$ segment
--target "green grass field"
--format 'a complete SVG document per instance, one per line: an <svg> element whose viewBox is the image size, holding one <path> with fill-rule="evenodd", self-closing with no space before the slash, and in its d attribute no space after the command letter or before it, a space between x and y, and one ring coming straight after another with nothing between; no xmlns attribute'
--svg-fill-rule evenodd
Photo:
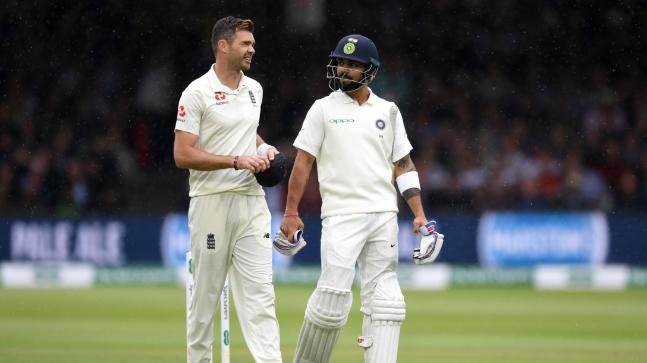
<svg viewBox="0 0 647 363"><path fill-rule="evenodd" d="M631 290L620 292L541 292L526 288L457 288L444 291L405 291L408 309L400 340L399 362L426 362L461 363L545 362L566 363L573 362L647 362L647 290ZM99 288L87 290L22 290L0 289L0 363L32 362L45 363L108 362L114 363L179 362L185 361L184 314L184 291L176 287L156 287L146 288L129 287L125 288ZM277 290L278 319L281 325L282 350L285 362L291 362L305 304L312 288L280 286ZM333 356L332 362L362 362L362 351L353 343L362 323L356 294L353 310ZM232 323L232 362L252 362L234 316ZM214 363L219 361L219 351L216 346Z"/></svg>

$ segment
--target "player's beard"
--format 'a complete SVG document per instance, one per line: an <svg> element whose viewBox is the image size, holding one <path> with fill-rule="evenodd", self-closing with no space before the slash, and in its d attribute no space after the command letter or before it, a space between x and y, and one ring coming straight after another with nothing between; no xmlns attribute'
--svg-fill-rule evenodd
<svg viewBox="0 0 647 363"><path fill-rule="evenodd" d="M354 80L346 75L342 75L340 81L343 87L348 87L352 85Z"/></svg>
<svg viewBox="0 0 647 363"><path fill-rule="evenodd" d="M360 80L356 80L346 74L344 74L340 75L340 79L341 78L339 82L341 87L340 87L343 92L351 92L351 93L356 91L364 85L360 83Z"/></svg>
<svg viewBox="0 0 647 363"><path fill-rule="evenodd" d="M232 68L237 70L238 71L248 71L251 67L252 56L248 56L244 55L234 60L230 60L230 64Z"/></svg>
<svg viewBox="0 0 647 363"><path fill-rule="evenodd" d="M251 68L252 56L243 56L240 62L241 68L243 71L247 71Z"/></svg>

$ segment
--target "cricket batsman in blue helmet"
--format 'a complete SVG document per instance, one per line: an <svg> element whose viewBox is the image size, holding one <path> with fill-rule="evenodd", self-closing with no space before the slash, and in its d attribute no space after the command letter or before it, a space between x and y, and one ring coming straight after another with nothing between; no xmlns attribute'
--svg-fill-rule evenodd
<svg viewBox="0 0 647 363"><path fill-rule="evenodd" d="M294 361L300 363L329 362L341 330L346 323L352 302L351 290L357 265L360 273L361 311L364 315L362 330L357 342L364 350L364 360L368 363L396 363L401 323L405 320L406 306L397 277L398 249L397 187L413 213L412 233L423 235L420 247L413 251L414 263L421 264L431 262L436 258L445 237L436 231L436 222L427 219L421 202L419 177L409 154L412 148L407 136L401 113L396 105L377 96L368 86L377 76L380 65L378 50L373 41L363 35L353 34L342 37L330 54L327 75L332 93L315 101L308 112L294 144L297 154L290 178L284 219L274 244L281 247L282 253L292 255L305 245L301 232L305 228L297 210L313 165L316 160L322 202L321 273L315 290L309 299L297 344Z"/></svg>

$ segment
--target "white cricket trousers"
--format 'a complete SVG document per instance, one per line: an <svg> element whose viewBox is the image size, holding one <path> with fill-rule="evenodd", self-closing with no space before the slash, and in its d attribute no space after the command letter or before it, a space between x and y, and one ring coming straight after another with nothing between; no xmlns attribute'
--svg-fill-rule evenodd
<svg viewBox="0 0 647 363"><path fill-rule="evenodd" d="M355 274L355 265L359 266L360 280L361 311L365 314L371 314L370 307L376 284L385 274L396 273L398 264L398 252L397 239L398 231L397 214L393 212L381 212L379 213L355 214L332 216L323 219L322 224L321 251L321 273L318 283L318 287L331 287L343 290L351 289Z"/></svg>
<svg viewBox="0 0 647 363"><path fill-rule="evenodd" d="M188 217L191 243L194 288L188 316L187 347L187 363L212 363L212 348L214 337L214 317L226 276L229 272L233 298L244 339L256 363L281 363L279 327L275 311L275 296L272 281L272 248L270 236L270 215L264 196L252 196L233 193L221 193L191 198Z"/></svg>

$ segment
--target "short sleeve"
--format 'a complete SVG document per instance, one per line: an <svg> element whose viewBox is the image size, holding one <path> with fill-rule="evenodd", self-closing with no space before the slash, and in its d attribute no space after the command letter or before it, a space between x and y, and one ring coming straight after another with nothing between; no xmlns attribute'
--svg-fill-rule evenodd
<svg viewBox="0 0 647 363"><path fill-rule="evenodd" d="M397 113L394 128L394 141L392 157L392 162L394 163L401 159L410 153L412 146L408 138L405 127L404 128L403 118L398 107L394 105L391 107L396 107Z"/></svg>
<svg viewBox="0 0 647 363"><path fill-rule="evenodd" d="M297 148L305 151L317 158L324 138L323 113L321 103L318 99L311 107L306 116L301 129L293 145Z"/></svg>
<svg viewBox="0 0 647 363"><path fill-rule="evenodd" d="M262 86L259 86L258 91L258 96L259 100L258 101L260 106L262 104L263 98L263 94L264 94Z"/></svg>
<svg viewBox="0 0 647 363"><path fill-rule="evenodd" d="M202 101L199 92L185 90L182 94L179 102L175 128L177 130L185 131L199 136L200 127L200 123L202 112Z"/></svg>

